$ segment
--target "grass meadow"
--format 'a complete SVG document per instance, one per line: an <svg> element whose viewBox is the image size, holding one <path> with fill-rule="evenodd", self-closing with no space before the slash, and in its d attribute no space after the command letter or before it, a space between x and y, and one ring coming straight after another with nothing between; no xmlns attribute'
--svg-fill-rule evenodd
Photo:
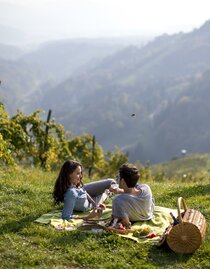
<svg viewBox="0 0 210 269"><path fill-rule="evenodd" d="M51 195L54 183L57 173L45 172L39 169L31 168L19 168L14 170L0 168L0 268L48 268L52 269L67 268L71 269L82 268L118 268L122 269L137 268L149 269L158 268L176 269L187 268L194 269L192 268L203 269L210 268L210 235L209 226L207 229L205 240L199 249L194 254L176 254L166 248L159 248L155 245L151 243L138 243L120 237L116 235L106 233L94 234L78 231L69 232L65 231L57 231L51 226L34 223L34 220L43 214L55 209ZM189 208L193 208L200 211L205 217L208 223L210 219L210 182L208 177L202 177L202 181L200 178L182 182L182 179L154 181L146 182L150 185L156 200L156 205L173 208L176 208L178 196L183 196Z"/></svg>

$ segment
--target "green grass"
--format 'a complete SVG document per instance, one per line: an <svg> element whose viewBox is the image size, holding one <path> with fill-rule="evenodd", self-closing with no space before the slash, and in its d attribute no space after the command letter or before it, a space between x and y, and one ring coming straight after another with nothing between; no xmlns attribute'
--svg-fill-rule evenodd
<svg viewBox="0 0 210 269"><path fill-rule="evenodd" d="M99 234L91 234L86 232L72 231L74 232L58 231L49 226L32 222L37 218L43 214L54 209L51 193L56 175L56 173L44 172L38 169L20 169L15 171L9 170L0 170L0 268L73 268L133 268L141 268L145 269L162 268L173 269L190 268L210 268L210 233L208 228L205 240L199 249L193 254L188 255L180 254L176 254L166 248L160 248L150 243L138 243L109 234L105 233ZM185 182L169 180L164 180L160 182L149 182L156 199L156 204L162 206L176 208L177 200L178 196L183 196L187 203L188 207L194 208L201 211L208 223L210 219L210 183L208 178L203 178L202 180Z"/></svg>
<svg viewBox="0 0 210 269"><path fill-rule="evenodd" d="M192 179L195 177L198 182L198 179L206 178L206 177L210 178L210 155L208 154L193 154L191 155L186 155L185 157L181 157L171 161L154 165L151 168L154 174L160 173L159 174L163 173L166 177L171 178L173 177L185 179L186 178L189 182L189 178ZM185 175L185 177L182 176Z"/></svg>

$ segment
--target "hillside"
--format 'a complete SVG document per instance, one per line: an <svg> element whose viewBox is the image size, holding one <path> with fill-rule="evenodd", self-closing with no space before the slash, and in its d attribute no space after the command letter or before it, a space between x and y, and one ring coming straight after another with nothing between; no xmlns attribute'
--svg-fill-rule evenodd
<svg viewBox="0 0 210 269"><path fill-rule="evenodd" d="M173 179L182 179L182 181L188 181L192 180L196 178L201 180L201 182L203 178L210 178L210 155L208 154L189 154L183 155L180 153L181 154L172 160L154 165L150 166L153 176L159 177L157 175L161 176L161 175L166 178Z"/></svg>
<svg viewBox="0 0 210 269"><path fill-rule="evenodd" d="M152 163L169 160L179 155L180 151L184 148L190 153L210 153L210 147L208 142L210 138L210 127L208 123L209 99L210 53L210 20L202 26L187 34L180 33L172 35L164 35L157 37L142 47L137 45L123 47L115 46L104 47L104 43L76 43L67 41L45 44L35 51L22 57L20 62L25 61L29 65L35 65L43 70L47 70L51 75L50 80L41 80L40 86L28 92L27 98L23 98L18 105L26 111L30 112L35 109L51 109L56 120L64 125L66 130L70 130L74 136L86 132L96 135L97 140L105 150L111 150L117 145L126 152L131 162L137 160L144 162L148 160ZM60 80L68 76L68 79ZM111 54L109 49L113 49Z"/></svg>
<svg viewBox="0 0 210 269"><path fill-rule="evenodd" d="M50 73L54 76L55 80L60 82L70 76L80 68L88 68L103 58L123 48L123 44L119 43L111 43L105 40L85 39L71 39L69 40L53 41L44 43L40 45L37 49L23 55L21 59L28 63L32 63L35 64L44 70Z"/></svg>
<svg viewBox="0 0 210 269"><path fill-rule="evenodd" d="M162 145L158 152L164 151L167 158L174 156L183 148L187 149L191 153L197 153L195 152L203 153L210 152L210 127L209 123L210 109L210 70L204 73L197 78L195 78L177 99L158 115L155 121L154 127L155 137L158 145Z"/></svg>
<svg viewBox="0 0 210 269"><path fill-rule="evenodd" d="M7 60L14 60L20 57L24 53L23 50L20 49L16 47L15 46L2 44L0 42L0 58Z"/></svg>
<svg viewBox="0 0 210 269"><path fill-rule="evenodd" d="M0 80L2 80L2 88L0 88L0 97L4 102L9 112L13 114L18 109L20 109L27 113L33 111L40 103L40 99L44 93L48 96L48 90L75 73L81 73L91 68L105 57L114 53L120 49L131 43L137 44L140 46L149 39L145 37L135 37L131 38L87 39L57 40L41 44L38 46L33 46L20 48L6 44L0 44L0 58L1 62L0 67Z"/></svg>
<svg viewBox="0 0 210 269"><path fill-rule="evenodd" d="M110 268L133 269L137 269L141 268L148 269L187 269L210 268L210 262L209 258L210 248L210 231L207 227L205 240L197 250L192 254L177 254L165 247L158 248L155 241L159 238L150 239L145 243L143 238L139 243L105 231L97 232L97 225L91 231L78 231L57 230L49 224L34 223L34 221L44 214L49 213L55 210L61 210L62 206L57 206L53 205L52 196L52 192L57 173L52 173L33 168L2 169L2 166L0 169L0 181L1 213L0 224L0 258L1 268L7 269L14 268L43 268L48 269L57 268L61 268L65 269L70 268L85 268L106 269ZM193 208L200 211L206 219L208 224L210 220L210 186L208 178L182 181L172 180L154 181L150 178L143 182L149 184L155 198L156 205L173 209L177 209L177 200L179 196L183 196L187 204L188 208ZM161 222L158 220L155 228L158 228ZM84 178L85 183L88 178Z"/></svg>
<svg viewBox="0 0 210 269"><path fill-rule="evenodd" d="M202 140L208 141L208 134L210 129L202 117L204 107L208 106L208 100L197 91L197 96L201 97L194 99L189 114L178 105L187 93L191 100L192 89L202 86L204 91L208 92L208 85L205 81L210 67L210 20L199 29L187 34L163 35L150 42L142 48L130 46L104 59L97 65L77 76L71 77L44 94L40 106L46 109L51 108L57 118L66 128L76 134L86 131L95 134L100 143L107 149L111 149L116 144L127 152L131 160L135 160L156 162L170 159L177 155L184 146L191 152L210 151L205 147L206 143ZM198 122L203 125L202 133L195 127ZM131 117L131 113L135 113L136 117ZM202 102L202 107L197 109ZM181 126L185 126L184 130Z"/></svg>
<svg viewBox="0 0 210 269"><path fill-rule="evenodd" d="M39 99L40 92L42 88L42 85L45 81L45 88L47 85L47 83L50 79L50 75L43 72L34 66L21 62L17 60L8 60L0 59L0 78L1 82L0 89L0 99L5 105L9 113L12 114L16 113L17 109L23 110L27 104L27 103L31 101L31 97L33 94L33 100Z"/></svg>

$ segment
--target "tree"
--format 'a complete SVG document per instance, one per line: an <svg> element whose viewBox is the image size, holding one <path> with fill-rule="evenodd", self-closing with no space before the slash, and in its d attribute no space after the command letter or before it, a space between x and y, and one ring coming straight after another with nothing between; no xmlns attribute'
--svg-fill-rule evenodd
<svg viewBox="0 0 210 269"><path fill-rule="evenodd" d="M92 168L92 172L94 172L98 170L104 163L104 155L102 147L95 141L94 144L94 151L93 148L93 137L91 134L87 133L83 133L81 136L77 136L68 141L69 149L74 157L75 159L79 160L88 171Z"/></svg>
<svg viewBox="0 0 210 269"><path fill-rule="evenodd" d="M65 132L63 125L56 123L54 119L50 121L48 113L48 120L44 121L40 116L41 110L36 110L30 115L24 115L21 111L17 111L16 115L10 118L4 108L4 104L0 103L0 152L1 162L9 164L21 163L22 164L31 164L42 167L48 170L59 168L66 159L75 159L81 162L85 168L89 170L89 177L93 173L95 177L112 176L117 172L121 164L127 161L127 157L119 148L115 148L115 152L110 152L104 153L102 148L91 134L85 133L79 136L71 137L71 133Z"/></svg>
<svg viewBox="0 0 210 269"><path fill-rule="evenodd" d="M118 173L120 166L128 161L128 158L124 152L122 151L117 147L115 147L115 151L114 152L108 151L105 155L104 159L104 163L97 172L100 176L104 176L113 177L115 178L117 173Z"/></svg>
<svg viewBox="0 0 210 269"><path fill-rule="evenodd" d="M2 134L2 130L4 129L4 125L8 123L10 121L9 116L6 112L3 104L1 102L0 104L0 162L3 163L13 165L15 164L14 160L12 156L11 151L12 145L8 142L10 141L5 141Z"/></svg>

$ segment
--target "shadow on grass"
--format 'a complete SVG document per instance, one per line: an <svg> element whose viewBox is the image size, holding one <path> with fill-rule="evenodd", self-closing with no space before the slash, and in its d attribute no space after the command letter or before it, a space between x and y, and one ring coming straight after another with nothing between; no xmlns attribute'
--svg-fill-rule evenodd
<svg viewBox="0 0 210 269"><path fill-rule="evenodd" d="M60 232L56 238L52 238L52 240L50 240L50 242L52 245L56 245L58 247L62 247L62 248L66 245L70 245L75 247L82 242L88 239L90 236L93 236L93 234L91 235L91 233L82 231L75 230L75 231L70 232L70 235L69 232L62 232L62 235Z"/></svg>
<svg viewBox="0 0 210 269"><path fill-rule="evenodd" d="M0 234L12 232L17 233L15 232L19 232L23 229L27 227L32 223L34 222L34 220L39 216L35 215L29 215L23 218L10 221L9 221L5 223L0 226Z"/></svg>
<svg viewBox="0 0 210 269"><path fill-rule="evenodd" d="M160 266L163 268L167 268L170 266L176 266L178 262L179 263L185 263L190 259L193 254L180 254L173 252L164 242L164 245L160 247L153 245L149 250L148 254L148 258L153 265L156 266Z"/></svg>

